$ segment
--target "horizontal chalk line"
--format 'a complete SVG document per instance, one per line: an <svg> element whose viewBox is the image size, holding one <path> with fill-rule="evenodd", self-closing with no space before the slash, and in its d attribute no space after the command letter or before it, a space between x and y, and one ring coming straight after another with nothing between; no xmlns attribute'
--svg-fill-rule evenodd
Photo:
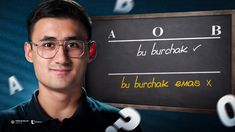
<svg viewBox="0 0 235 132"><path fill-rule="evenodd" d="M216 37L196 37L182 38L169 38L155 39L136 39L122 40L108 40L109 43L114 43L129 42L143 42L158 41L166 41L173 40L171 41L184 40L205 40L214 39L218 39L222 38L218 36Z"/></svg>
<svg viewBox="0 0 235 132"><path fill-rule="evenodd" d="M130 75L169 75L184 74L218 74L222 72L220 71L198 71L194 72L152 72L138 73L108 73L109 76L115 76Z"/></svg>

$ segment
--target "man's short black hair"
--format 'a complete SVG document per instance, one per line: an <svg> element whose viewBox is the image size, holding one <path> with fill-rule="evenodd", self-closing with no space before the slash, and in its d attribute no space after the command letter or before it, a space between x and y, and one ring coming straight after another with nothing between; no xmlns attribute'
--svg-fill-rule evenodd
<svg viewBox="0 0 235 132"><path fill-rule="evenodd" d="M52 18L68 18L72 19L77 20L82 23L87 31L88 39L89 41L91 38L91 20L89 16L82 6L75 2L71 0L45 0L41 3L29 14L27 22L28 40L29 41L31 41L32 34L35 23L39 20L43 18L51 17Z"/></svg>

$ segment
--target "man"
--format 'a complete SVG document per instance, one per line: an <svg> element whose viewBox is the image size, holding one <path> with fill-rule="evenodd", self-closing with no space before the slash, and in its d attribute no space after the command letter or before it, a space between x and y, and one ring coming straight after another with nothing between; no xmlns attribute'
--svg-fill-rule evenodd
<svg viewBox="0 0 235 132"><path fill-rule="evenodd" d="M83 86L85 73L87 64L93 61L96 55L96 45L95 41L91 41L91 22L89 17L80 5L73 1L57 0L49 0L41 3L37 7L29 16L27 25L28 33L28 42L25 43L24 47L26 59L30 62L33 63L36 76L38 80L38 90L33 95L31 100L8 110L1 112L0 117L0 132L24 132L28 131L33 132L37 131L44 132L60 132L83 131L87 132L91 131L96 132L103 131L121 117L118 113L119 109L110 106L95 100L87 96ZM133 131L141 131L139 126Z"/></svg>

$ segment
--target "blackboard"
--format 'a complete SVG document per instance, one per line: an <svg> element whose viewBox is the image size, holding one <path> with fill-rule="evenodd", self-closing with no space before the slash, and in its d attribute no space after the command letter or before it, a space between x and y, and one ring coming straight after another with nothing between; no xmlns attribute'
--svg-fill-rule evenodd
<svg viewBox="0 0 235 132"><path fill-rule="evenodd" d="M214 111L218 100L224 95L233 93L234 85L234 68L232 68L234 63L234 35L234 11L215 11L193 12L170 13L156 14L149 14L118 16L93 17L93 22L92 39L97 42L97 57L95 61L89 64L86 77L86 87L88 95L105 102L118 106L133 106L137 108L188 111Z"/></svg>

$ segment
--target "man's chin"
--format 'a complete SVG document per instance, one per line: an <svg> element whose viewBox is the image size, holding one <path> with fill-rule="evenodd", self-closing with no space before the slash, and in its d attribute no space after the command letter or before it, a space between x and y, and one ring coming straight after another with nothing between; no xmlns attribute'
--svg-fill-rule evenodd
<svg viewBox="0 0 235 132"><path fill-rule="evenodd" d="M59 90L57 91L66 90L70 89L70 85L67 84L69 83L63 83L59 82L61 83L51 84L49 84L51 85L47 87L53 90L57 90L55 91Z"/></svg>

